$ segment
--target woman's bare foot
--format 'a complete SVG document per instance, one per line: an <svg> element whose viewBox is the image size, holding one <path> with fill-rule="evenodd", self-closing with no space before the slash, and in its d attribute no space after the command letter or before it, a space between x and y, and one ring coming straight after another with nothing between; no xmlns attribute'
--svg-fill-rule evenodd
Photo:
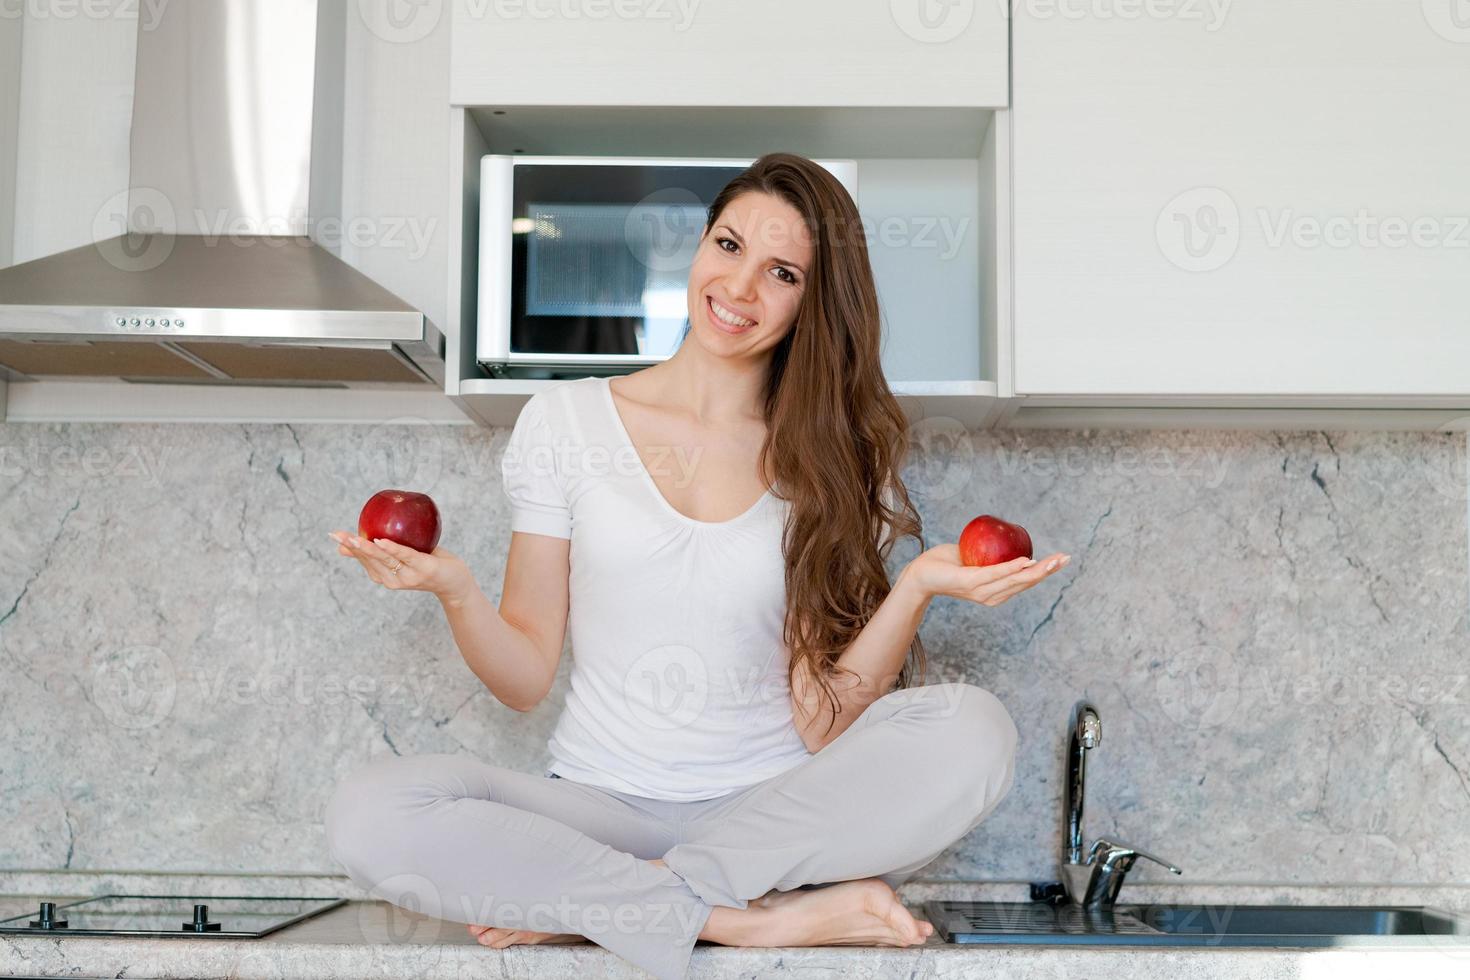
<svg viewBox="0 0 1470 980"><path fill-rule="evenodd" d="M923 943L933 932L932 924L915 919L885 882L877 877L843 882L811 890L775 891L751 901L745 910L715 906L699 938L724 945L772 947L794 946L861 945L907 946Z"/></svg>
<svg viewBox="0 0 1470 980"><path fill-rule="evenodd" d="M492 948L502 949L512 945L529 944L553 944L587 942L584 936L572 933L551 933L501 928L468 923L467 928L470 934L479 944ZM663 859L654 859L649 863L664 866Z"/></svg>
<svg viewBox="0 0 1470 980"><path fill-rule="evenodd" d="M470 924L467 927L471 936L480 944L491 948L502 949L512 945L529 944L553 944L586 942L585 938L579 934L561 933L547 933L524 930L517 930Z"/></svg>

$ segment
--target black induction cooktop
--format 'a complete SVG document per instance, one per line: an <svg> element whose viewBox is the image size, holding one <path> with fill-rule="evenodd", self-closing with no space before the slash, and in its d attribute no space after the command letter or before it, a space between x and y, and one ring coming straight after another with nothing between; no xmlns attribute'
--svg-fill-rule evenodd
<svg viewBox="0 0 1470 980"><path fill-rule="evenodd" d="M345 898L289 898L217 896L158 896L104 895L68 903L41 902L36 911L0 921L0 934L183 938L196 937L256 939L344 904Z"/></svg>

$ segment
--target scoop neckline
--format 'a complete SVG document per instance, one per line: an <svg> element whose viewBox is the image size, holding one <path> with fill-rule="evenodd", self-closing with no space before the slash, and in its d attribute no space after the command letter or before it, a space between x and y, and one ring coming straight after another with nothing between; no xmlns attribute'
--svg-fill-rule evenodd
<svg viewBox="0 0 1470 980"><path fill-rule="evenodd" d="M673 506L658 487L648 470L622 419L611 390L611 377L600 377L599 382L612 423L624 444L632 451L640 479L660 507L670 515L687 524L706 527L724 527L741 522L758 511L773 494L770 488L766 489L760 497L743 512L724 521L706 521L691 517Z"/></svg>

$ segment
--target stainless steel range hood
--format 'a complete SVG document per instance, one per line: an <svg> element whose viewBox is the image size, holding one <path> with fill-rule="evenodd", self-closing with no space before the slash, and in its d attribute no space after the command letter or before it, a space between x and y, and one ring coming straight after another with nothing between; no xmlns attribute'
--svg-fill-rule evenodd
<svg viewBox="0 0 1470 980"><path fill-rule="evenodd" d="M98 227L112 226L119 234L81 247L0 270L0 375L16 380L56 376L108 377L142 381L366 387L384 384L443 384L443 337L423 315L331 253L331 229L341 229L341 140L346 0L192 0L163 5L157 15L139 18L129 189L98 216Z"/></svg>

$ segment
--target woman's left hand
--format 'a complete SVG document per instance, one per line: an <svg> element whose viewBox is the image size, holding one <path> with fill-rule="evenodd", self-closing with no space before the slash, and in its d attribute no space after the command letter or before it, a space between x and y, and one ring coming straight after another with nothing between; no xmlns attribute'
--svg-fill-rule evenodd
<svg viewBox="0 0 1470 980"><path fill-rule="evenodd" d="M903 573L927 597L942 595L969 600L988 606L997 606L1017 594L1030 588L1065 566L1071 556L1057 552L1041 560L1022 558L991 566L966 566L961 562L957 544L949 543L930 548L909 562Z"/></svg>

